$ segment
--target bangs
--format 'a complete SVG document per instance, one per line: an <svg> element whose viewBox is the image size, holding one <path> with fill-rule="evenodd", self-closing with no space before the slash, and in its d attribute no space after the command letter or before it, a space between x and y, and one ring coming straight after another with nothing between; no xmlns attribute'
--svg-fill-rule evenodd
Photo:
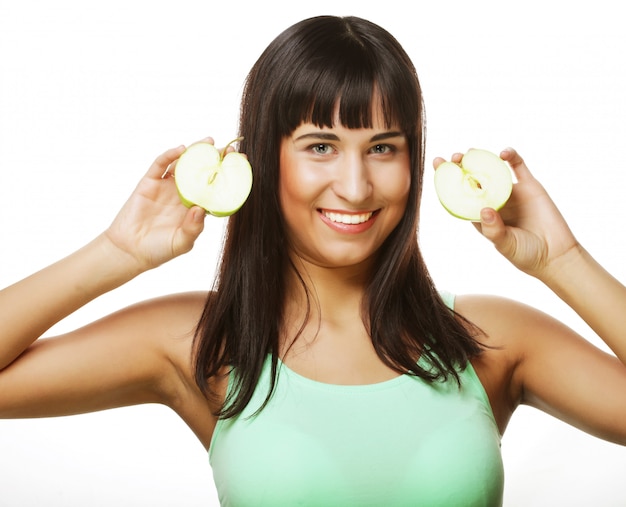
<svg viewBox="0 0 626 507"><path fill-rule="evenodd" d="M370 47L367 38L358 38L353 35L345 37L329 37L327 32L324 37L312 36L306 40L308 47L298 47L299 59L290 61L290 70L282 73L280 101L276 106L278 126L281 136L289 136L301 123L311 123L319 127L333 127L337 120L347 128L372 128L374 111L382 113L386 128L398 127L408 134L414 132L418 125L421 112L420 95L412 63L392 47ZM400 65L398 60L403 61L405 65ZM303 51L309 58L303 58Z"/></svg>

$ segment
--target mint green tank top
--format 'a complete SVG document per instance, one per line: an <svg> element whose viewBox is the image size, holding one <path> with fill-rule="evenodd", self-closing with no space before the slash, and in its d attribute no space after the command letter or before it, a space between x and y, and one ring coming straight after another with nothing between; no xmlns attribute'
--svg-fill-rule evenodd
<svg viewBox="0 0 626 507"><path fill-rule="evenodd" d="M502 505L504 475L500 447L500 435L486 393L470 363L460 374L462 383L460 390L454 380L432 384L408 375L402 375L384 382L367 385L335 385L317 382L299 375L281 363L275 392L268 405L257 415L252 416L265 399L271 376L271 358L268 356L255 394L244 412L237 417L218 421L210 446L209 457L220 502L223 507L348 507L352 506L393 507L399 506L446 507L489 507Z"/></svg>

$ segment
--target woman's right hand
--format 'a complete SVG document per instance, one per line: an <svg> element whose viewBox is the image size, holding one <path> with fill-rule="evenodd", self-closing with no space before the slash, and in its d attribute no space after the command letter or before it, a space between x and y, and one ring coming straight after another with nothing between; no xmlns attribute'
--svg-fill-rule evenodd
<svg viewBox="0 0 626 507"><path fill-rule="evenodd" d="M170 166L174 164L186 148L181 146L167 151L157 157L105 233L105 237L123 254L133 262L137 272L142 272L156 267L192 249L195 241L202 231L204 226L205 211L199 207L186 208L180 201ZM212 143L212 138L203 141Z"/></svg>

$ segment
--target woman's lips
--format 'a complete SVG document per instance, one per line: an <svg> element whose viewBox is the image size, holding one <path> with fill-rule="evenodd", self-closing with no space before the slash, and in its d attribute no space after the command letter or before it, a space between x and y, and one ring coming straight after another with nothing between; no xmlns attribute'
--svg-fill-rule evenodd
<svg viewBox="0 0 626 507"><path fill-rule="evenodd" d="M327 224L331 228L339 232L357 234L366 231L373 225L380 210L360 212L333 211L329 210L319 209L318 211L323 222Z"/></svg>

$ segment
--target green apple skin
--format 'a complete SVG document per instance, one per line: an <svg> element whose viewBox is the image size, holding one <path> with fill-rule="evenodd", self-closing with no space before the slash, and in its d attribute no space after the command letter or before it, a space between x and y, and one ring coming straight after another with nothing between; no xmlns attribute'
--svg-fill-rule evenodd
<svg viewBox="0 0 626 507"><path fill-rule="evenodd" d="M249 195L252 185L252 172L250 164L245 156L237 152L231 152L224 155L210 143L201 142L189 146L180 157L175 167L175 181L181 202L187 207L200 206L209 214L219 217L225 217L233 214L240 209Z"/></svg>
<svg viewBox="0 0 626 507"><path fill-rule="evenodd" d="M463 220L480 221L480 211L485 208L501 209L507 202L512 192L513 182L510 168L499 156L489 151L480 149L471 149L463 157L460 163L446 162L439 165L435 172L435 189L440 202L445 209L452 215Z"/></svg>

